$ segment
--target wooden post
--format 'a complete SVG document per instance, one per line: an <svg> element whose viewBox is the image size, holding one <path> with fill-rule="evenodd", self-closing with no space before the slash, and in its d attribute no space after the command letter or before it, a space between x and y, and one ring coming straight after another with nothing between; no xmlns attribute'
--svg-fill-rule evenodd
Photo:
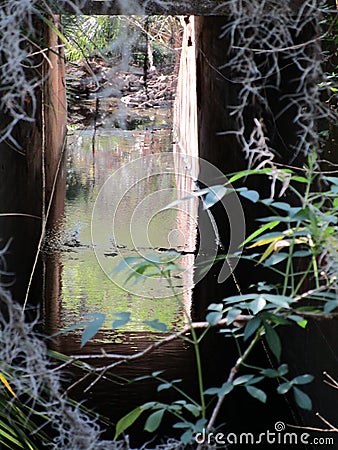
<svg viewBox="0 0 338 450"><path fill-rule="evenodd" d="M63 51L59 44L57 35L43 21L36 21L35 26L36 35L45 47L36 56L35 70L39 70L42 82L41 87L36 89L37 106L33 124L29 122L20 122L12 133L20 146L16 149L7 141L0 143L0 214L0 233L3 247L10 241L10 245L5 257L8 275L2 275L1 281L11 283L10 289L15 300L24 303L28 289L30 289L30 301L38 303L41 296L41 280L32 277L32 272L39 262L37 257L42 241L42 235L48 210L51 212L51 221L62 209L64 199L59 196L57 213L48 208L57 176L60 181L64 175L60 157L63 149L66 129L66 101L64 79ZM5 126L8 121L5 114L1 112L0 122ZM57 19L51 19L57 27ZM27 109L31 107L27 99Z"/></svg>

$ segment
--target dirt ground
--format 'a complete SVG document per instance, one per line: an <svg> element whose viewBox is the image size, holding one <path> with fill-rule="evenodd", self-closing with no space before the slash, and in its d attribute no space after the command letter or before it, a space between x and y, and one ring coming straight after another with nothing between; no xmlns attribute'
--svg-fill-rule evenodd
<svg viewBox="0 0 338 450"><path fill-rule="evenodd" d="M66 68L67 94L69 114L69 123L73 125L81 124L99 126L106 117L114 118L119 111L134 109L134 115L138 115L138 110L150 108L166 108L172 105L175 95L177 80L176 74L164 74L159 71L154 70L145 74L141 67L130 66L126 72L117 66L109 66L102 60L87 60L74 63L67 63Z"/></svg>

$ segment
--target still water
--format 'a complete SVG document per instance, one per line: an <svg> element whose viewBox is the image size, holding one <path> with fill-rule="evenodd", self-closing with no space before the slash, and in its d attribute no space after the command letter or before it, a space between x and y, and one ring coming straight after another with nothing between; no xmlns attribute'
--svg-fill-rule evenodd
<svg viewBox="0 0 338 450"><path fill-rule="evenodd" d="M82 129L70 130L67 143L66 195L64 209L59 212L59 219L48 236L44 259L45 281L45 328L50 335L88 319L89 314L98 313L106 315L100 330L84 347L80 347L82 329L75 329L55 337L50 345L52 349L69 355L96 354L102 351L123 354L131 354L144 349L164 334L144 322L156 320L167 326L167 332L180 329L186 320L183 310L190 313L196 224L196 207L187 211L164 208L178 198L181 182L177 178L172 150L171 109L158 109L149 113L149 121L133 130L116 128ZM149 381L131 384L126 382L137 376L149 374L156 370L164 370L166 379L185 378L188 389L194 389L194 367L192 350L183 340L177 340L132 364L125 364L113 372L113 382L102 381L84 393L92 379L87 380L71 392L78 398L87 400L87 404L114 422L134 407L156 397L156 383ZM147 258L151 261L165 261L188 270L174 274L171 287L162 277L143 280L128 279L128 272L120 262L129 257ZM120 312L130 313L130 321L121 328L112 330L112 323ZM70 377L84 375L73 372Z"/></svg>
<svg viewBox="0 0 338 450"><path fill-rule="evenodd" d="M194 250L184 235L191 230L178 230L178 212L171 210L160 210L178 197L172 155L172 139L170 127L170 109L155 110L149 129L123 130L115 128L97 130L93 144L93 130L73 130L69 132L67 148L67 187L64 213L51 242L57 243L51 259L57 259L62 268L61 279L61 290L52 301L59 305L60 315L57 327L63 328L84 320L87 314L100 312L107 316L103 326L108 331L114 318L114 313L131 312L131 318L123 331L146 331L150 329L143 321L157 319L166 324L169 330L179 327L183 317L179 302L184 299L181 294L178 302L172 295L172 289L160 278L141 280L130 279L127 283L128 273L121 264L122 260L129 257L162 258L174 251L184 250L185 255L174 254L173 263L179 266L185 265ZM177 274L173 280L178 291L183 290L184 275ZM194 226L193 218L187 214L185 227ZM162 153L163 158L151 157ZM156 168L148 167L155 162Z"/></svg>

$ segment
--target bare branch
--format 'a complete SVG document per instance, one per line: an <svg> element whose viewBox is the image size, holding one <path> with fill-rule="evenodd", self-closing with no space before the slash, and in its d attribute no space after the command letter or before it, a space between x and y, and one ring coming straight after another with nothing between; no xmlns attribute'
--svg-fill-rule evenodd
<svg viewBox="0 0 338 450"><path fill-rule="evenodd" d="M338 389L338 381L336 380L332 377L326 372L324 370L323 375L327 377L330 381L328 381L324 379L324 383L329 385L331 387L335 389Z"/></svg>
<svg viewBox="0 0 338 450"><path fill-rule="evenodd" d="M192 322L191 325L186 325L181 331L172 334L150 345L141 351L130 355L116 354L108 353L102 350L100 354L72 355L68 363L64 363L62 366L70 365L77 361L87 360L108 359L116 360L114 362L97 367L86 365L82 368L89 372L66 389L66 394L76 386L89 378L92 374L98 374L96 377L85 390L85 392L90 389L109 371L122 364L139 359L152 352L160 347L169 343L179 338L185 339L185 337L192 329L199 329L216 328L221 327L227 324L227 319L222 319L216 325L211 325L207 322ZM242 326L250 320L253 316L245 315L239 315L233 323L238 326Z"/></svg>
<svg viewBox="0 0 338 450"><path fill-rule="evenodd" d="M330 427L328 428L323 428L309 427L299 426L288 424L288 427L305 430L320 432L330 432L330 433L334 432L338 432L338 428L333 425L324 418L318 413L316 413L316 416L323 422Z"/></svg>

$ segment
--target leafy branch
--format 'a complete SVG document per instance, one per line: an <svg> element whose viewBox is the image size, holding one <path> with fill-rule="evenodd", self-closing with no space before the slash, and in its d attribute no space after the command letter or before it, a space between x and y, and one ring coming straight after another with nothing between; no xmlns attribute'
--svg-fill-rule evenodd
<svg viewBox="0 0 338 450"><path fill-rule="evenodd" d="M167 381L156 371L150 376L159 382L158 392L171 388L183 398L168 404L157 402L149 402L136 408L118 421L115 438L127 429L145 412L149 413L145 427L146 432L157 431L165 414L170 413L179 420L174 426L183 431L180 441L187 443L192 441L194 434L204 428L212 432L226 396L235 389L245 389L250 396L265 404L268 395L258 385L267 378L275 379L279 383L276 387L278 395L292 394L296 404L301 408L309 411L312 407L311 398L300 388L313 380L312 374L302 374L291 379L287 376L289 371L287 364L281 362L282 344L278 331L281 326L297 325L305 329L308 320L334 320L338 319L337 281L334 258L337 247L336 239L338 218L336 195L338 191L338 178L324 176L326 189L323 195L311 189L317 175L313 158L309 160L306 177L294 173L291 169L283 170L274 168L257 170L248 170L232 175L226 185L217 185L202 189L170 204L167 209L195 197L201 199L204 209L209 209L226 195L239 195L254 203L259 203L269 210L269 214L261 219L262 225L241 243L245 251L241 257L278 273L282 278L281 285L270 285L260 281L254 286L255 291L224 298L220 303L209 304L205 322L193 322L176 292L171 279L174 272L182 270L175 263L176 254L126 258L116 270L130 270L126 280L134 280L137 284L149 277L164 278L184 313L186 323L181 330L162 337L142 351L129 355L107 353L102 350L100 354L75 356L64 362L63 367L69 364L79 364L86 373L67 389L67 393L78 384L88 381L87 391L119 365L139 359L173 340L183 339L194 348L197 373L199 397L198 403L179 387L180 380ZM205 335L212 327L227 337L235 338L238 355L222 386L204 389L202 363L199 346ZM276 201L271 198L261 199L258 192L243 187L233 188L231 184L256 174L270 177L283 184L282 190L290 189L300 201L298 206L291 205L285 201ZM263 341L279 367L262 368L248 364L249 358L257 344ZM96 334L105 319L103 314L91 315L92 320L69 328L73 329L84 327L81 343L82 347ZM115 313L116 318L112 324L113 329L123 326L130 320L130 313ZM145 323L158 332L166 332L166 325L155 319ZM102 360L106 363L93 367L89 362ZM218 255L217 260L228 259L233 255ZM211 396L216 402L211 408L212 401L206 402L206 396ZM293 186L304 185L302 190Z"/></svg>

